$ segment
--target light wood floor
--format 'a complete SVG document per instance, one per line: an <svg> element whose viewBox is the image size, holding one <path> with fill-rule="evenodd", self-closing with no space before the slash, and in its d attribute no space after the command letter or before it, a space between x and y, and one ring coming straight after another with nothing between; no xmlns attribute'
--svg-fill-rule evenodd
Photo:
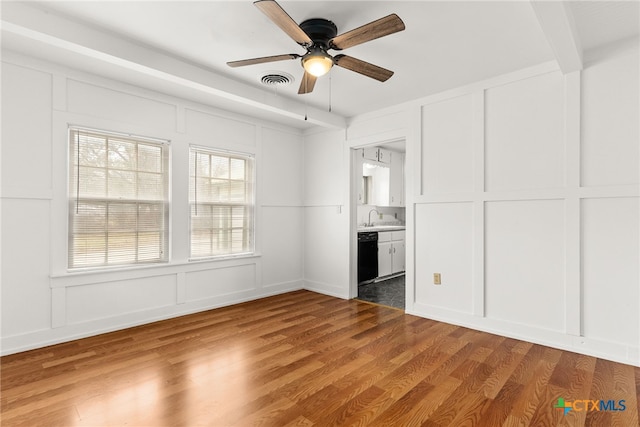
<svg viewBox="0 0 640 427"><path fill-rule="evenodd" d="M353 300L347 301L305 291L301 291L201 313L1 358L2 390L2 426L312 426L583 426L638 426L640 369L633 367L410 316L401 311ZM565 415L554 406L559 400L625 400L626 411L571 411Z"/></svg>

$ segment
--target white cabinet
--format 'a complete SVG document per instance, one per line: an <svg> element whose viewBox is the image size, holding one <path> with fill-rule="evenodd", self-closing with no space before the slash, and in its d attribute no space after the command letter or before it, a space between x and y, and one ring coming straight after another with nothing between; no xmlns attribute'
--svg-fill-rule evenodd
<svg viewBox="0 0 640 427"><path fill-rule="evenodd" d="M365 147L363 150L363 158L366 160L378 161L378 148L376 147Z"/></svg>
<svg viewBox="0 0 640 427"><path fill-rule="evenodd" d="M360 205L365 204L365 192L367 185L367 179L364 173L363 167L364 159L363 149L357 149L355 155L353 158L353 166L355 169L355 171L362 171L362 178L357 181L357 204Z"/></svg>
<svg viewBox="0 0 640 427"><path fill-rule="evenodd" d="M376 163L369 163L365 160L362 166L362 196L363 204L379 206L388 206L389 196L390 167ZM361 198L360 193L357 197Z"/></svg>
<svg viewBox="0 0 640 427"><path fill-rule="evenodd" d="M393 273L392 259L393 257L393 246L391 242L384 242L378 241L378 277L381 277L389 275Z"/></svg>
<svg viewBox="0 0 640 427"><path fill-rule="evenodd" d="M389 202L388 206L405 206L404 197L404 153L392 152L390 154L390 166L389 189Z"/></svg>
<svg viewBox="0 0 640 427"><path fill-rule="evenodd" d="M392 242L393 255L392 260L392 273L404 272L406 270L405 261L405 244L404 233L402 239Z"/></svg>
<svg viewBox="0 0 640 427"><path fill-rule="evenodd" d="M378 277L382 277L393 274L405 271L405 231L391 231L387 232L378 232Z"/></svg>
<svg viewBox="0 0 640 427"><path fill-rule="evenodd" d="M381 148L379 149L378 150L378 161L382 163L386 163L386 164L390 163L390 156L391 152L387 150Z"/></svg>
<svg viewBox="0 0 640 427"><path fill-rule="evenodd" d="M364 151L363 155L364 159L369 160L375 161L387 164L391 162L390 155L390 151L388 150L376 147L366 147L362 150Z"/></svg>
<svg viewBox="0 0 640 427"><path fill-rule="evenodd" d="M389 200L389 194L390 168L385 166L375 166L373 174L372 197L369 204L377 206L389 206L388 202Z"/></svg>
<svg viewBox="0 0 640 427"><path fill-rule="evenodd" d="M354 165L358 170L362 169L362 180L358 187L358 203L383 207L405 207L404 194L404 159L405 157L403 153L383 149L375 147L370 147L358 150L357 160ZM383 158L385 162L376 159Z"/></svg>

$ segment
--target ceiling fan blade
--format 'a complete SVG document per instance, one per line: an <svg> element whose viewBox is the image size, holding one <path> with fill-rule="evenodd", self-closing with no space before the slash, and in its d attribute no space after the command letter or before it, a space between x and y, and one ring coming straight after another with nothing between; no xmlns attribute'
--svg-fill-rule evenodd
<svg viewBox="0 0 640 427"><path fill-rule="evenodd" d="M242 60L227 62L227 65L231 67L238 67L257 64L264 63L280 61L285 60L295 59L300 57L300 55L294 54L285 54L283 55L279 55Z"/></svg>
<svg viewBox="0 0 640 427"><path fill-rule="evenodd" d="M313 90L317 77L305 71L299 88L298 94L302 94L311 93Z"/></svg>
<svg viewBox="0 0 640 427"><path fill-rule="evenodd" d="M254 2L254 5L259 9L273 22L278 26L297 43L304 46L310 45L313 43L310 38L276 1L272 0L259 0Z"/></svg>
<svg viewBox="0 0 640 427"><path fill-rule="evenodd" d="M372 40L401 31L405 29L404 23L395 13L364 25L355 29L334 37L329 43L331 48L338 50L345 49Z"/></svg>
<svg viewBox="0 0 640 427"><path fill-rule="evenodd" d="M377 80L383 82L389 79L394 73L394 72L372 64L343 54L334 56L334 63L339 66Z"/></svg>

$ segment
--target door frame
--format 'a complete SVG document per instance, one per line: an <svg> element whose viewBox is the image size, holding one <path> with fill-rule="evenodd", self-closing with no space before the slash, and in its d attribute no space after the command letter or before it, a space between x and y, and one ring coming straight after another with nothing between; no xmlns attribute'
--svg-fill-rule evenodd
<svg viewBox="0 0 640 427"><path fill-rule="evenodd" d="M349 205L350 219L349 217L350 249L350 259L349 264L350 268L349 293L349 298L352 299L358 297L357 264L358 243L357 239L358 227L357 221L358 195L358 187L362 178L361 171L361 164L357 156L357 150L367 147L378 146L383 146L386 144L403 141L407 143L407 136L398 136L387 139L375 139L364 142L352 144L349 145L349 163L350 169L349 174L350 178ZM407 160L405 156L404 180L405 200L405 209L408 209L407 198L407 170L406 166ZM405 266L408 266L407 259L406 242L405 245Z"/></svg>

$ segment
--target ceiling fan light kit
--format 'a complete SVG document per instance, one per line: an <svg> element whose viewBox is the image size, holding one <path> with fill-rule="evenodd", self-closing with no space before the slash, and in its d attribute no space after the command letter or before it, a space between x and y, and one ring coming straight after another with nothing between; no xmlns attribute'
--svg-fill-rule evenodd
<svg viewBox="0 0 640 427"><path fill-rule="evenodd" d="M303 56L301 60L303 67L307 73L309 73L316 77L322 76L329 72L334 64L332 57L325 52L321 49L319 49L310 52Z"/></svg>
<svg viewBox="0 0 640 427"><path fill-rule="evenodd" d="M303 94L312 92L316 79L328 73L334 65L350 70L382 82L392 77L393 72L373 64L342 54L334 56L329 54L328 49L341 50L401 31L405 29L404 23L396 14L392 14L337 36L337 27L332 21L321 18L308 19L299 25L289 16L275 0L258 0L253 3L259 9L298 44L308 51L303 55L293 53L228 62L229 67L235 67L300 58L302 66L305 70L298 93Z"/></svg>

